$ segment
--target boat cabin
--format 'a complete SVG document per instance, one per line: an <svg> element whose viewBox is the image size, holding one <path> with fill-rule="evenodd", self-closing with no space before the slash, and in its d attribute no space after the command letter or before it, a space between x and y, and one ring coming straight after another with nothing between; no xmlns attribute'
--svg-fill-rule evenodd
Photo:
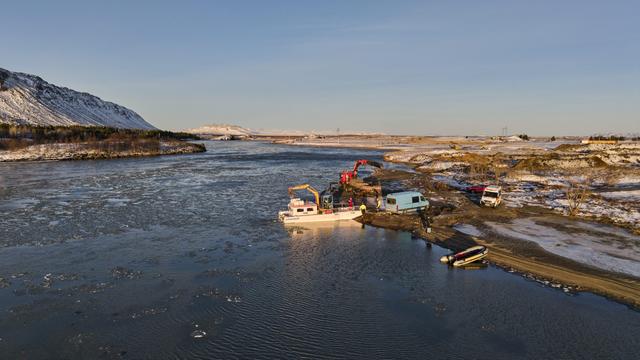
<svg viewBox="0 0 640 360"><path fill-rule="evenodd" d="M429 204L428 200L419 192L413 191L406 191L404 192L392 193L387 195L385 205L386 211L396 213L407 213L425 210L428 208Z"/></svg>
<svg viewBox="0 0 640 360"><path fill-rule="evenodd" d="M313 203L313 202L301 200L300 198L292 198L289 203L288 208L290 216L309 215L314 215L318 214L317 204Z"/></svg>

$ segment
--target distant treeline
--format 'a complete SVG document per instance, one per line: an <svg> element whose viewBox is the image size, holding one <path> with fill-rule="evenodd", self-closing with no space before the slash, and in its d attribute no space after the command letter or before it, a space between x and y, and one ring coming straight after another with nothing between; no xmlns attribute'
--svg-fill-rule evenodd
<svg viewBox="0 0 640 360"><path fill-rule="evenodd" d="M612 135L608 136L596 135L595 136L591 136L590 135L589 140L595 140L616 141L622 141L627 140L627 138L623 136L618 136ZM633 140L636 141L640 140L640 137L630 137L629 140Z"/></svg>
<svg viewBox="0 0 640 360"><path fill-rule="evenodd" d="M14 150L35 144L56 143L70 143L103 142L108 143L113 146L117 143L156 143L162 140L198 140L199 138L192 134L159 130L122 129L107 127L65 126L40 126L22 125L0 124L0 150Z"/></svg>

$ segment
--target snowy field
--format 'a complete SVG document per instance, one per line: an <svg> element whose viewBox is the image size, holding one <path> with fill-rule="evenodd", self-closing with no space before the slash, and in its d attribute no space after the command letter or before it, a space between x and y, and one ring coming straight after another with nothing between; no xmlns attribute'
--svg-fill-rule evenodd
<svg viewBox="0 0 640 360"><path fill-rule="evenodd" d="M412 164L417 170L429 175L433 179L461 192L469 186L484 184L497 184L502 186L505 207L538 206L548 208L563 214L568 214L567 190L572 186L586 187L588 194L576 213L579 216L593 218L621 224L640 230L640 143L630 143L614 145L579 145L576 139L550 142L541 140L525 141L480 141L476 139L463 141L459 139L448 142L436 142L418 145L385 154L385 160Z"/></svg>
<svg viewBox="0 0 640 360"><path fill-rule="evenodd" d="M635 235L621 229L578 221L557 223L545 218L520 218L508 223L487 222L489 229L496 234L516 239L534 242L547 251L591 266L610 271L628 274L633 276L640 277L640 236Z"/></svg>

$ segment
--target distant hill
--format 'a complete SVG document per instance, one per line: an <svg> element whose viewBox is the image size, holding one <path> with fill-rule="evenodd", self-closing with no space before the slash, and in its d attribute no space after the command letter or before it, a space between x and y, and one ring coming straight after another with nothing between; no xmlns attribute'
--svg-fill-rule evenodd
<svg viewBox="0 0 640 360"><path fill-rule="evenodd" d="M156 129L153 125L145 121L140 115L129 109L111 102L105 101L93 95L54 85L47 82L38 76L17 72L13 72L0 68L0 123L48 126L68 126L72 125L91 126L99 126L135 129Z"/></svg>
<svg viewBox="0 0 640 360"><path fill-rule="evenodd" d="M222 136L226 135L231 136L248 136L256 134L252 130L241 127L241 126L225 124L210 124L195 128L184 130L184 132L194 134L205 135Z"/></svg>
<svg viewBox="0 0 640 360"><path fill-rule="evenodd" d="M336 132L328 131L323 131L285 130L263 129L256 130L250 129L235 125L223 124L211 124L195 128L183 130L183 132L200 135L225 136L251 136L253 135L262 136L331 136L336 135ZM342 135L383 135L382 133L352 132L347 131L342 133Z"/></svg>

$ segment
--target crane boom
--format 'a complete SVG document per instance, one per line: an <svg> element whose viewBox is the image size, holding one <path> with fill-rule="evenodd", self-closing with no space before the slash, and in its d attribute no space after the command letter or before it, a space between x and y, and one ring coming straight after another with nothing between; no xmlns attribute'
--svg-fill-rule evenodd
<svg viewBox="0 0 640 360"><path fill-rule="evenodd" d="M294 186L288 188L288 190L290 197L291 197L295 196L292 194L296 191L301 190L306 190L312 193L315 199L316 204L319 208L320 206L319 192L309 184L303 184Z"/></svg>

